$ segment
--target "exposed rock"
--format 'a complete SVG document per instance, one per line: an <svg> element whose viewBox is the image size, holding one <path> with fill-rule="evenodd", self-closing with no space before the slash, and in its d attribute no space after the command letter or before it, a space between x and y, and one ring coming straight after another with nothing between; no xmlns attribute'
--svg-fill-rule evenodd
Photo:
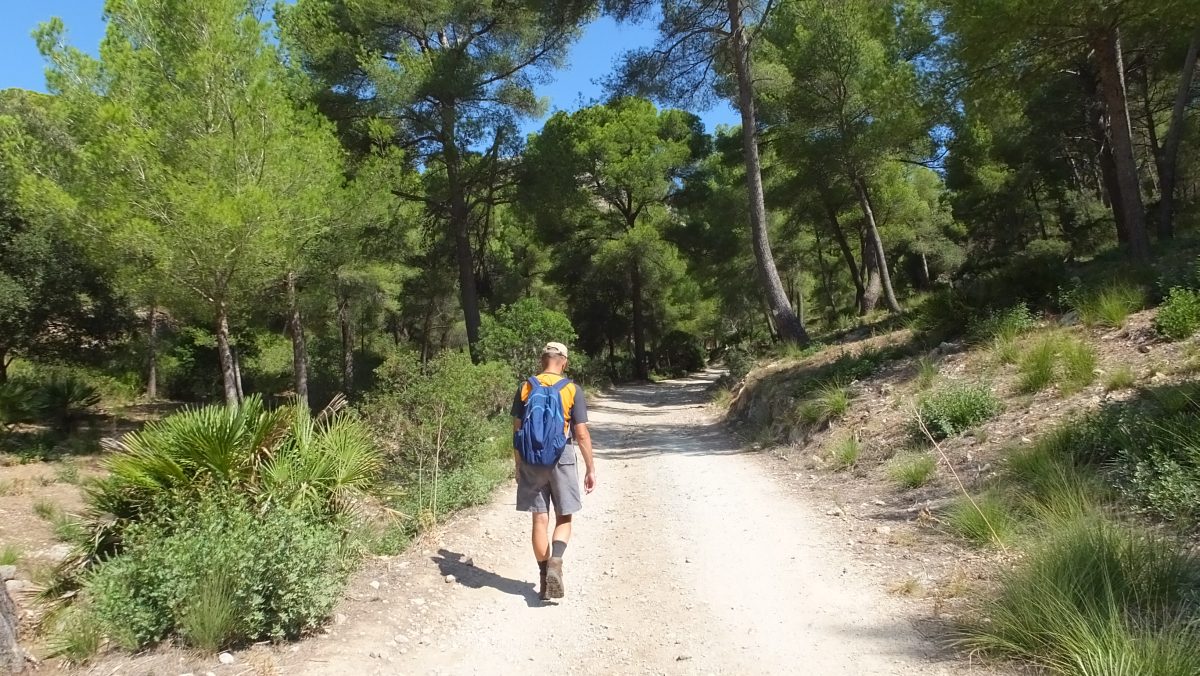
<svg viewBox="0 0 1200 676"><path fill-rule="evenodd" d="M227 652L222 652L218 657L220 662L225 665L231 665L236 663L236 659L231 653Z"/></svg>
<svg viewBox="0 0 1200 676"><path fill-rule="evenodd" d="M18 628L19 618L16 606L9 594L6 587L0 587L0 672L9 673L17 673L23 671L25 664L25 655L18 643ZM6 566L4 571L0 572L0 578L11 578L15 573L12 566Z"/></svg>
<svg viewBox="0 0 1200 676"><path fill-rule="evenodd" d="M0 582L5 582L15 578L16 574L16 567L11 565L7 565L3 566L0 566Z"/></svg>
<svg viewBox="0 0 1200 676"><path fill-rule="evenodd" d="M457 581L455 576L451 574L447 574L444 579L446 583L451 584L452 584Z"/></svg>

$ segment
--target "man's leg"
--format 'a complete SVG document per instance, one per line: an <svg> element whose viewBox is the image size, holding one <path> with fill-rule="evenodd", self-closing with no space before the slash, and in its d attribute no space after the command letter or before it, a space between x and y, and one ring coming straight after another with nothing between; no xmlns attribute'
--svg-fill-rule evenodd
<svg viewBox="0 0 1200 676"><path fill-rule="evenodd" d="M556 520L552 538L553 544L551 548L552 556L561 558L563 554L561 550L565 550L566 546L570 539L572 531L572 515L568 514L566 515L556 515Z"/></svg>
<svg viewBox="0 0 1200 676"><path fill-rule="evenodd" d="M539 585L538 589L539 597L543 601L547 600L547 566L551 551L547 538L549 521L547 512L534 512L532 516L532 531L531 540L534 553L539 569Z"/></svg>

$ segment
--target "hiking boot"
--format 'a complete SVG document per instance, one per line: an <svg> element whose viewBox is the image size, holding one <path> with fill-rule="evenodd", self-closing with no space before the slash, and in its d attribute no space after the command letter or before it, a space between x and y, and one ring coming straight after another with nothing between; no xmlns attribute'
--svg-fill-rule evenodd
<svg viewBox="0 0 1200 676"><path fill-rule="evenodd" d="M545 587L547 598L552 599L559 599L564 597L565 591L563 580L562 565L562 558L553 557L548 560Z"/></svg>
<svg viewBox="0 0 1200 676"><path fill-rule="evenodd" d="M544 601L548 600L547 587L547 572L540 572L540 579L538 597L540 601Z"/></svg>

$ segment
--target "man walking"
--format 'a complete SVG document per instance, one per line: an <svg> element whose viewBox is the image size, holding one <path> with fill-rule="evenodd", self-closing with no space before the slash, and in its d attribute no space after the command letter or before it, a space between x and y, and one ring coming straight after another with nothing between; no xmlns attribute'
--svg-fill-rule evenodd
<svg viewBox="0 0 1200 676"><path fill-rule="evenodd" d="M561 343L548 342L541 353L540 373L520 385L511 408L514 421L514 461L516 465L517 490L516 507L518 511L532 512L532 544L540 575L539 595L542 600L562 598L565 592L563 580L563 558L572 530L572 515L582 509L576 463L576 448L582 453L586 469L584 484L587 494L595 489L596 477L591 441L587 425L587 407L583 389L562 375L568 363L568 348ZM550 506L553 502L556 518L552 536L548 537Z"/></svg>

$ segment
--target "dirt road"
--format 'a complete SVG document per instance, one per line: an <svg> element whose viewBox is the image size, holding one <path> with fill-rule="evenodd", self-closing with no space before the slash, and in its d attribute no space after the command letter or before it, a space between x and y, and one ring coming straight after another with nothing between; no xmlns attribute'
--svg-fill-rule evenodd
<svg viewBox="0 0 1200 676"><path fill-rule="evenodd" d="M539 604L533 587L538 574L527 545L528 516L514 512L512 490L505 490L493 504L468 514L422 547L390 563L375 579L356 582L351 602L330 635L308 644L285 660L284 673L335 674L758 674L867 675L963 673L957 664L931 661L935 647L918 636L901 605L849 555L832 519L784 486L766 465L773 460L741 452L704 406L705 377L648 386L625 387L592 406L591 422L597 449L599 487L586 501L565 558L566 599L557 604Z"/></svg>

